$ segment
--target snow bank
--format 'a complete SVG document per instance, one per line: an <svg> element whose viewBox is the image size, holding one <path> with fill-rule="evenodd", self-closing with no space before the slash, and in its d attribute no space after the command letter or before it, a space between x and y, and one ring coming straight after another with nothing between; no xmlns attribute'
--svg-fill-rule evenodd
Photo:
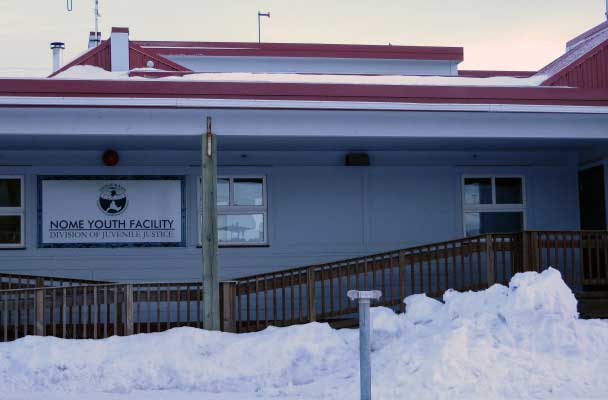
<svg viewBox="0 0 608 400"><path fill-rule="evenodd" d="M531 272L516 275L508 287L496 285L481 293L446 291L442 303L419 294L406 298L407 313L399 315L386 308L373 308L373 393L375 399L415 398L420 399L473 399L552 398L575 399L605 398L608 388L605 372L608 367L608 322L596 320L578 320L576 300L556 270L550 269L540 274ZM358 336L356 330L333 330L325 324L314 323L290 328L270 328L262 332L238 335L181 328L162 333L93 341L30 337L0 345L0 398L50 398L58 393L63 398L96 390L131 399L144 392L158 397L158 389L167 394L201 392L199 398L239 398L342 399L358 397Z"/></svg>

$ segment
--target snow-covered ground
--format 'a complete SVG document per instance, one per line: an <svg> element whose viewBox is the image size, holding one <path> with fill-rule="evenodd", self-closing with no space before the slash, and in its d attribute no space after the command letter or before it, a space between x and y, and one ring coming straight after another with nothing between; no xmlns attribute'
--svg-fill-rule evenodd
<svg viewBox="0 0 608 400"><path fill-rule="evenodd" d="M578 319L575 299L556 270L550 269L541 274L529 273L515 275L508 287L496 285L481 293L446 291L442 303L418 294L406 299L408 312L400 316L385 308L373 308L373 394L375 399L604 399L608 397L608 321ZM43 399L47 400L86 399L102 400L173 399L354 399L358 398L358 335L356 330L334 330L325 324L314 323L290 328L271 328L258 333L236 335L183 328L157 334L148 334L94 341L31 337L0 345L0 399Z"/></svg>

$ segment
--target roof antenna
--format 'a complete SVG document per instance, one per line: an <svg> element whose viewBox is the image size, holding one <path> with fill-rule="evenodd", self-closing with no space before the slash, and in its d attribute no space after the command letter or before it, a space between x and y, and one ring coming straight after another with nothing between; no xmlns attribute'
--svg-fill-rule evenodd
<svg viewBox="0 0 608 400"><path fill-rule="evenodd" d="M605 14L607 21L608 19L608 0L606 0L606 10Z"/></svg>
<svg viewBox="0 0 608 400"><path fill-rule="evenodd" d="M94 18L94 29L95 37L94 35L95 46L99 45L101 38L101 34L99 31L99 17L101 16L99 12L99 0L94 0L93 16ZM66 7L68 12L73 11L73 0L66 0Z"/></svg>
<svg viewBox="0 0 608 400"><path fill-rule="evenodd" d="M270 12L263 13L258 10L258 43L261 43L261 26L260 28L261 23L260 18L262 17L266 17L270 18ZM608 0L606 0L607 1L608 3Z"/></svg>

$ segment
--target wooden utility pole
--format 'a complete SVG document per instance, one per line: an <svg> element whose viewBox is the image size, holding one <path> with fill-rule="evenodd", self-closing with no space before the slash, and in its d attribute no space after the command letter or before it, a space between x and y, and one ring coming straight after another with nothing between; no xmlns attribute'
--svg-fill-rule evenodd
<svg viewBox="0 0 608 400"><path fill-rule="evenodd" d="M200 232L202 248L203 274L203 328L209 330L220 330L220 305L218 255L218 242L216 198L217 172L217 153L216 137L212 132L211 117L207 117L207 133L202 135L201 186L201 199L202 221Z"/></svg>

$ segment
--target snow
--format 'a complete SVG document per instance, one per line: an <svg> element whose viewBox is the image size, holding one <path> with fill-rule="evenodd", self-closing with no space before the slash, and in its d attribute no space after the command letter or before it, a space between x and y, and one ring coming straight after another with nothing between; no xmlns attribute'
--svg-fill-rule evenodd
<svg viewBox="0 0 608 400"><path fill-rule="evenodd" d="M511 86L515 87L526 86L539 86L547 77L537 76L527 78L507 77L499 77L481 78L454 76L412 76L390 75L342 75L320 74L295 74L273 73L197 73L178 77L167 77L161 79L168 80L188 80L218 82L254 82L277 83L304 83L327 84L349 84L372 85L420 85L443 86Z"/></svg>
<svg viewBox="0 0 608 400"><path fill-rule="evenodd" d="M137 78L129 78L129 71L108 71L100 67L89 65L79 65L68 68L67 70L63 71L56 75L50 79L74 79L107 80L139 79Z"/></svg>
<svg viewBox="0 0 608 400"><path fill-rule="evenodd" d="M183 76L174 76L159 78L129 77L127 71L119 72L112 72L93 66L73 66L52 78L55 79L78 79L121 80L126 79L135 80L177 81L186 82L190 81L209 82L290 83L313 84L346 84L369 85L404 85L457 86L523 87L540 85L547 77L543 75L536 75L528 78L506 77L499 77L481 78L454 76L412 76L390 75L361 75L273 73L196 73Z"/></svg>
<svg viewBox="0 0 608 400"><path fill-rule="evenodd" d="M608 321L578 319L575 298L554 268L541 273L529 272L515 275L508 287L495 285L485 291L462 293L450 290L444 293L443 303L420 294L406 298L407 313L399 315L383 307L372 308L373 399L413 398L418 399L601 399L608 393L608 380L604 377L608 364ZM333 330L326 324L313 323L287 328L269 328L261 332L240 335L181 328L161 333L111 338L103 340L65 340L53 338L29 337L0 345L0 398L13 400L32 399L178 399L350 399L358 397L358 335L356 330Z"/></svg>

